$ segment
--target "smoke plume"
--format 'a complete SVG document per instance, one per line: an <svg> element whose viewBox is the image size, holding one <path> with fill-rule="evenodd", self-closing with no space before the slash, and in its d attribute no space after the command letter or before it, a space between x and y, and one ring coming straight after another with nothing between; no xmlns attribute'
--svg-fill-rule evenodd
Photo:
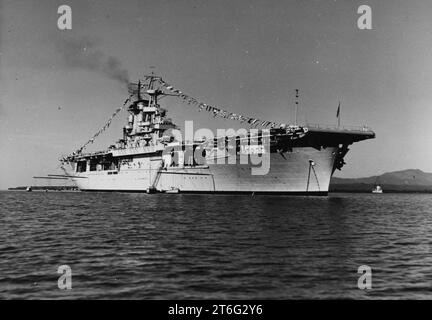
<svg viewBox="0 0 432 320"><path fill-rule="evenodd" d="M129 84L129 77L128 72L122 65L119 59L115 57L107 55L98 49L99 43L97 40L87 38L75 39L71 38L62 40L57 42L57 49L68 67L77 68L94 71L104 76L117 81L126 86Z"/></svg>

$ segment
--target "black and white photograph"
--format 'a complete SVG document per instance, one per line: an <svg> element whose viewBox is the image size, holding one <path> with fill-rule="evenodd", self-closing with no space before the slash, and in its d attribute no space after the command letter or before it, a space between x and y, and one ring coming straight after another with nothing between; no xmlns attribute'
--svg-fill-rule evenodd
<svg viewBox="0 0 432 320"><path fill-rule="evenodd" d="M432 25L432 1L428 0L69 0L0 0L0 300L161 300L157 318L216 318L225 316L263 319L271 311L265 300L428 300L432 298Z"/></svg>

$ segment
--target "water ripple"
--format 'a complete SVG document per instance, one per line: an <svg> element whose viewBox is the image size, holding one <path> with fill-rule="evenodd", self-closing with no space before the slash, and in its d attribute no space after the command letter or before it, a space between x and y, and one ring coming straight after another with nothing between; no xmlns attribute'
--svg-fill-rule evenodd
<svg viewBox="0 0 432 320"><path fill-rule="evenodd" d="M17 299L248 299L352 298L367 299L431 298L430 281L432 277L431 239L432 229L432 198L427 195L401 195L337 194L326 197L160 195L111 193L19 192L0 192L0 298ZM57 289L57 268L64 263L72 268L73 289L68 291ZM373 290L361 291L357 287L359 265L370 265L373 271Z"/></svg>

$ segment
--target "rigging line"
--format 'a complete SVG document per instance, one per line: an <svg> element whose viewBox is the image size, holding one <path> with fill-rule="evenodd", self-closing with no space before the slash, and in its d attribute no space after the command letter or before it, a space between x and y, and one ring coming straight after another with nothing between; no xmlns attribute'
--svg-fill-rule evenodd
<svg viewBox="0 0 432 320"><path fill-rule="evenodd" d="M74 152L76 153L80 153L91 143L93 143L96 138L103 132L107 129L111 122L114 118L116 116L122 111L123 111L127 104L130 100L134 94L131 94L125 101L122 106L115 111L110 118L101 129L100 129L93 135L91 139L90 139L83 145L78 149Z"/></svg>

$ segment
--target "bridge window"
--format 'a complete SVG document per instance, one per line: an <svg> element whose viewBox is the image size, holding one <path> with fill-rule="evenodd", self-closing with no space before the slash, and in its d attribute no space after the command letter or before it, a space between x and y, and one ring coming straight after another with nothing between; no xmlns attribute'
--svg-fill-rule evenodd
<svg viewBox="0 0 432 320"><path fill-rule="evenodd" d="M75 171L80 172L84 172L86 171L87 161L78 161L77 166L77 170Z"/></svg>
<svg viewBox="0 0 432 320"><path fill-rule="evenodd" d="M90 171L96 171L97 169L97 164L98 164L97 160L90 160Z"/></svg>

